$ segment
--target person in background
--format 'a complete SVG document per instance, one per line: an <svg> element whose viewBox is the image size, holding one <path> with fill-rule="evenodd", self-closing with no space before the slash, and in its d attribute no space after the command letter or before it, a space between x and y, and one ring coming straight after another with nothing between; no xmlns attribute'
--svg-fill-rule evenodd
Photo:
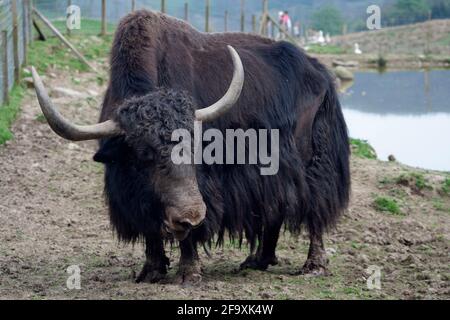
<svg viewBox="0 0 450 320"><path fill-rule="evenodd" d="M295 39L296 38L300 38L300 22L296 22L293 29Z"/></svg>
<svg viewBox="0 0 450 320"><path fill-rule="evenodd" d="M282 11L281 10L278 14L278 22L280 26L284 31L285 26L284 25L284 12ZM284 34L280 31L282 30L278 30L278 35L277 33L276 39L278 39L279 40L284 38Z"/></svg>
<svg viewBox="0 0 450 320"><path fill-rule="evenodd" d="M288 33L288 34L292 34L292 22L288 11L285 11L283 17L283 18L285 29Z"/></svg>

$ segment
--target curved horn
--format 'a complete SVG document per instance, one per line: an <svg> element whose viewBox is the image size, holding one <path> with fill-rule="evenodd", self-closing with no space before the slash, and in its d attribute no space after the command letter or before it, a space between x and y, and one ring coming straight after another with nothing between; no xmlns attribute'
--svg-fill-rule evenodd
<svg viewBox="0 0 450 320"><path fill-rule="evenodd" d="M32 67L32 74L35 90L43 113L53 131L60 136L65 139L73 141L79 141L92 140L110 137L120 135L121 131L117 123L111 120L99 124L82 126L76 125L70 122L61 115L56 109L51 101L40 77L34 67Z"/></svg>
<svg viewBox="0 0 450 320"><path fill-rule="evenodd" d="M214 104L206 108L197 110L195 114L197 120L207 122L212 121L218 118L230 110L240 97L243 88L244 82L244 70L242 62L239 55L233 47L227 46L230 53L232 57L234 68L234 72L232 81L228 90L224 96L220 100Z"/></svg>

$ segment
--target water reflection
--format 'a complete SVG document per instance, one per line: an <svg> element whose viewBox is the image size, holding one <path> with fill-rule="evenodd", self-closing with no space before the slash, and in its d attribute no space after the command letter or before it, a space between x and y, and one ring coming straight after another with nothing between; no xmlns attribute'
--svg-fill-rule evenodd
<svg viewBox="0 0 450 320"><path fill-rule="evenodd" d="M355 73L355 82L341 96L341 100L351 136L357 138L368 140L376 150L381 160L386 160L390 154L394 154L398 161L413 166L438 170L450 171L450 70L436 70L432 71L413 71L389 72L382 74L367 72Z"/></svg>

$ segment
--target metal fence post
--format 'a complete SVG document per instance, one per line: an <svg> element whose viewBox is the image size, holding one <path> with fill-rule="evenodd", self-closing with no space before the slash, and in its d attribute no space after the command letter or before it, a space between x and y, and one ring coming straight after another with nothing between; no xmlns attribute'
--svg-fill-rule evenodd
<svg viewBox="0 0 450 320"><path fill-rule="evenodd" d="M132 0L131 3L131 10L133 13L136 9L136 0Z"/></svg>
<svg viewBox="0 0 450 320"><path fill-rule="evenodd" d="M166 13L166 2L165 0L161 0L161 11L162 13Z"/></svg>

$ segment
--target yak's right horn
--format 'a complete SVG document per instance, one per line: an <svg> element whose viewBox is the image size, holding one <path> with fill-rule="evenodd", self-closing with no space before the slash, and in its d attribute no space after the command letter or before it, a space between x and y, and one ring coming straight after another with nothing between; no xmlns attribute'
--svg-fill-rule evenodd
<svg viewBox="0 0 450 320"><path fill-rule="evenodd" d="M117 123L111 120L106 121L98 124L81 126L72 123L67 120L57 111L50 98L37 71L32 66L32 76L34 81L34 85L41 109L50 126L55 133L65 139L73 141L80 141L93 140L121 135L123 133Z"/></svg>

